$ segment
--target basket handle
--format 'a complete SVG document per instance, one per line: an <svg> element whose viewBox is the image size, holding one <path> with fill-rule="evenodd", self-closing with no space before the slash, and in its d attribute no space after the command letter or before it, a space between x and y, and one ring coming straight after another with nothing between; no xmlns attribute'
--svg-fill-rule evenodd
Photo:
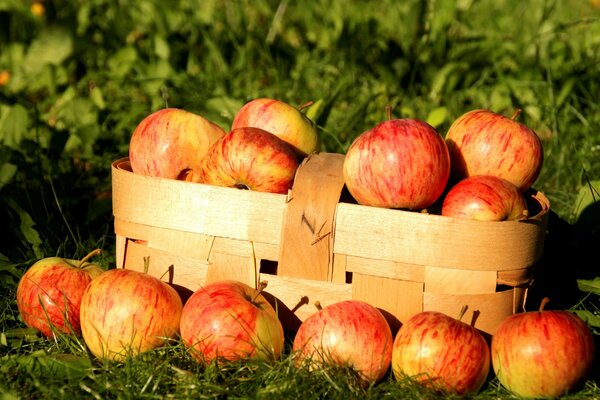
<svg viewBox="0 0 600 400"><path fill-rule="evenodd" d="M308 155L298 167L292 189L288 193L286 208L284 213L277 275L323 281L331 281L333 274L333 253L335 214L344 184L342 171L344 155L335 153L313 153Z"/></svg>

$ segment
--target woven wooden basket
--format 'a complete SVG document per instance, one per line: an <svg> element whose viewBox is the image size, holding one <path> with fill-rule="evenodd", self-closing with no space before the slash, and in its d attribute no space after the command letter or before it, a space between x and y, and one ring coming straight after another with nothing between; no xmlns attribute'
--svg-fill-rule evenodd
<svg viewBox="0 0 600 400"><path fill-rule="evenodd" d="M532 191L527 196L531 217L522 221L485 222L443 217L439 215L363 206L345 200L342 174L343 154L319 153L309 156L299 167L293 188L287 195L265 193L142 176L132 173L127 157L112 163L113 210L116 237L117 267L143 270L145 257L149 260L149 272L191 292L209 282L221 279L235 279L254 286L260 281L268 281L266 293L276 306L285 328L293 330L308 316L315 312L315 300L324 305L347 299L364 300L381 309L394 329L413 314L425 310L438 310L457 317L464 306L468 309L462 320L491 335L504 318L522 309L535 264L542 255L550 204L542 192ZM171 276L165 275L171 265Z"/></svg>

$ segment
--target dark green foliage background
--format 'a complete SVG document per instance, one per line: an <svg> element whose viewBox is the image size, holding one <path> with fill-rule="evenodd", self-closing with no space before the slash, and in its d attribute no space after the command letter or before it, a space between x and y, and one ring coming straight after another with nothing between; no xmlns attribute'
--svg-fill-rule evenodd
<svg viewBox="0 0 600 400"><path fill-rule="evenodd" d="M114 234L112 229L110 163L127 154L129 138L137 123L150 112L168 106L194 111L228 129L235 112L250 98L273 97L298 105L311 101L315 103L306 111L318 124L324 150L343 153L356 136L386 118L386 107L391 106L393 118L423 118L444 134L453 120L469 109L486 108L510 116L517 107L523 110L519 120L533 128L543 140L546 164L535 186L551 199L554 225L563 228L552 240L567 241L562 268L593 278L595 269L581 260L594 254L598 242L600 171L600 14L599 1L525 0L378 0L319 0L300 2L285 0L201 0L195 1L43 0L44 13L36 14L29 0L0 0L0 227L4 237L0 242L0 287L10 295L24 269L36 259L51 255L80 257L96 246L104 249L107 268L113 262ZM11 302L5 304L2 331L21 326Z"/></svg>

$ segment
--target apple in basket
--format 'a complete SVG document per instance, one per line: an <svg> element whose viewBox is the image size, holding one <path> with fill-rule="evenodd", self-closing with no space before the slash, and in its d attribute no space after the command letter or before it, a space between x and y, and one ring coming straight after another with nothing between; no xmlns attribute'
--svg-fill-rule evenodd
<svg viewBox="0 0 600 400"><path fill-rule="evenodd" d="M56 257L49 257L38 260L24 273L19 282L16 294L16 299L19 312L23 321L27 326L38 330L47 337L51 337L57 332L69 334L80 334L80 306L84 292L92 279L104 272L103 268L96 264L87 262L90 258L100 253L100 249L96 249L80 260L75 260Z"/></svg>
<svg viewBox="0 0 600 400"><path fill-rule="evenodd" d="M491 175L474 175L463 179L450 188L443 201L441 212L442 216L447 216L485 221L498 221L522 219L528 217L528 208L524 197L517 187L507 180Z"/></svg>
<svg viewBox="0 0 600 400"><path fill-rule="evenodd" d="M424 121L412 119L390 119L379 124L358 136L347 150L343 166L344 181L350 193L359 204L381 207L414 210L427 208L437 200L445 189L450 173L450 160L448 150L444 140L435 129Z"/></svg>
<svg viewBox="0 0 600 400"><path fill-rule="evenodd" d="M431 388L443 394L462 395L476 394L486 381L490 366L490 353L488 344L480 332L472 326L438 311L423 311L409 318L400 328L394 340L392 359L392 370L396 379L412 378L423 385Z"/></svg>
<svg viewBox="0 0 600 400"><path fill-rule="evenodd" d="M264 286L254 288L242 282L231 280L224 280L210 283L196 290L187 301L183 309L180 322L181 339L193 358L202 363L232 361L247 358L263 359L268 361L277 359L281 356L284 346L284 335L283 328L274 308L261 293Z"/></svg>
<svg viewBox="0 0 600 400"><path fill-rule="evenodd" d="M163 346L176 337L179 331L179 322L183 306L181 298L173 287L157 278L144 272L127 269L110 269L95 278L86 289L81 304L81 325L83 338L90 352L100 359L121 361L147 351Z"/></svg>
<svg viewBox="0 0 600 400"><path fill-rule="evenodd" d="M572 312L565 310L552 310L544 309L547 299L545 297L539 310L520 313L510 316L501 322L492 338L491 349L492 365L498 379L502 385L519 397L528 398L553 398L562 396L576 389L590 373L594 358L594 343L593 336L586 322Z"/></svg>
<svg viewBox="0 0 600 400"><path fill-rule="evenodd" d="M244 127L234 129L218 140L209 150L206 156L201 162L198 171L192 174L192 181L218 186L233 187L258 191L285 194L291 188L299 162L292 148L284 141L275 135L260 128Z"/></svg>
<svg viewBox="0 0 600 400"><path fill-rule="evenodd" d="M226 133L222 128L201 116L185 110L176 108L166 108L154 112L143 119L136 127L131 137L129 147L129 156L132 172L140 174L150 176L174 179L186 179L189 172L196 169L212 144Z"/></svg>
<svg viewBox="0 0 600 400"><path fill-rule="evenodd" d="M263 129L274 134L289 144L300 158L302 158L311 153L319 150L320 144L317 129L314 123L303 113L301 108L297 108L283 101L269 98L256 98L246 103L236 114L232 123L232 130L241 127L254 127Z"/></svg>
<svg viewBox="0 0 600 400"><path fill-rule="evenodd" d="M527 126L516 121L520 109L512 119L485 109L477 109L465 113L455 120L448 130L445 138L450 153L452 169L451 176L454 181L458 181L468 176L475 175L493 175L506 179L512 183L522 192L531 187L539 175L543 162L543 147L537 134Z"/></svg>
<svg viewBox="0 0 600 400"><path fill-rule="evenodd" d="M365 302L357 300L347 300L331 304L321 309L302 322L294 338L293 345L294 361L297 366L307 365L311 369L326 365L349 367L358 373L361 381L368 384L376 383L382 380L389 369L392 355L393 338L391 329L385 318L377 308Z"/></svg>

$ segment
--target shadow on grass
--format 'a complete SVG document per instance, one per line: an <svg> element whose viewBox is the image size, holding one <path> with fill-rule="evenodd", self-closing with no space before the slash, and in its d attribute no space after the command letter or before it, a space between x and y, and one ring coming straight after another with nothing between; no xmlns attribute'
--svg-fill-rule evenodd
<svg viewBox="0 0 600 400"><path fill-rule="evenodd" d="M585 295L578 288L577 279L592 279L600 275L600 270L597 266L598 259L594 256L600 243L598 232L600 207L592 206L584 212L576 224L570 224L550 210L543 255L536 266L534 273L534 280L529 290L525 308L529 311L538 309L542 298L547 296L550 300L546 308L551 309L566 309L571 308L578 304Z"/></svg>

